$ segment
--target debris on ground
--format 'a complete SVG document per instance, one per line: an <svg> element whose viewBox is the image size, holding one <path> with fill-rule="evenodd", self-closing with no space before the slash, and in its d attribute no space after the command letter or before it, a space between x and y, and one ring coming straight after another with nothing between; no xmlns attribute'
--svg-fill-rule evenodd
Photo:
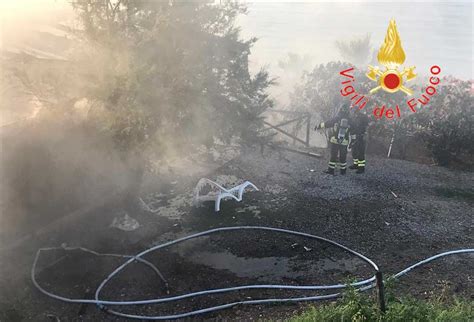
<svg viewBox="0 0 474 322"><path fill-rule="evenodd" d="M37 250L38 244L60 244L65 241L70 244L132 254L147 247L216 227L251 225L285 228L330 238L349 245L381 262L386 272L395 272L406 265L444 249L467 248L474 242L470 228L472 221L472 197L474 174L397 160L370 156L366 174L328 177L320 172L327 167L327 160L308 157L288 152L291 165L274 153L249 152L204 175L240 184L239 178L250 178L264 193L247 194L241 203L229 202L221 210L221 215L216 216L212 207L192 207L194 185L204 174L169 179L167 189L160 189L163 180L143 193L143 201L153 210L159 209L154 216L139 217L140 228L127 234L109 228L116 217L127 219L119 201L92 213L93 222L79 218L66 229L48 234L20 247L11 255L6 254L1 288L11 290L8 296L0 300L0 312L20 302L19 312L29 312L23 319L32 320L44 314L45 308L52 310L63 320L74 320L78 313L68 305L55 304L40 295L29 293L31 253ZM207 289L210 285L220 287L264 282L270 284L316 284L326 279L335 283L369 274L361 263L320 243L308 243L299 239L263 233L246 232L199 239L208 246L204 251L199 244L186 241L178 245L198 247L185 256L172 247L151 255L149 259L161 270L171 272L172 295L182 294L189 290ZM58 286L57 292L66 292L72 286L80 298L108 270L120 265L116 259L99 260L95 257L71 255L37 275L43 284ZM394 291L419 296L426 291L431 293L436 286L428 280L448 280L466 286L449 294L470 298L474 281L469 275L473 268L470 254L451 260L442 260L433 264L434 269L414 273L398 284ZM141 265L132 265L130 273L131 280L111 285L108 295L120 297L125 287L133 291L130 298L165 297L166 293L145 274ZM263 315L263 319L286 319L295 310L295 306L250 306L240 308L238 314L231 310L203 317L233 320L251 320ZM212 297L196 297L192 301L180 303L181 308L190 310L228 301L239 301L246 297L258 298L263 294L249 290L233 294L227 293ZM106 313L88 309L86 319L98 321L107 320ZM279 290L271 294L277 297L310 295ZM175 307L164 303L156 308L157 313L175 312ZM390 192L406 191L409 186L411 192L396 200ZM149 308L143 306L140 313L149 314ZM172 180L178 180L177 185L168 185ZM135 213L127 212L128 217L135 217ZM73 284L67 282L70 275Z"/></svg>
<svg viewBox="0 0 474 322"><path fill-rule="evenodd" d="M113 221L111 225L111 227L116 228L123 231L133 231L139 228L140 226L139 222L135 219L129 216L128 213L124 212L119 215L113 219Z"/></svg>

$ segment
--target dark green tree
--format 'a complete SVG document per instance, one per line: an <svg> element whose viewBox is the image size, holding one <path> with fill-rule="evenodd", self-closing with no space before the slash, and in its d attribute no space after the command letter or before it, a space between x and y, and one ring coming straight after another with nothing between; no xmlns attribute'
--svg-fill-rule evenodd
<svg viewBox="0 0 474 322"><path fill-rule="evenodd" d="M73 0L73 6L82 25L78 34L82 42L76 54L84 79L83 95L97 108L90 115L94 116L93 122L114 137L118 148L129 158L138 164L136 174L143 175L143 161L147 159L145 151L153 153L155 158L164 158L171 151L175 153L187 153L201 145L212 146L215 140L225 142L236 141L243 144L250 144L258 140L262 123L260 115L273 104L265 91L273 82L266 71L262 70L255 75L251 75L248 68L248 57L256 39L242 40L235 22L237 16L246 12L245 5L231 1L224 1L219 4L208 2L113 0L94 1L88 0Z"/></svg>
<svg viewBox="0 0 474 322"><path fill-rule="evenodd" d="M430 98L430 102L426 105L419 108L418 111L405 121L413 133L423 140L437 162L441 165L447 166L454 162L460 163L466 165L471 165L474 160L474 98L471 92L471 82L458 80L452 77L444 77L437 89L437 93Z"/></svg>

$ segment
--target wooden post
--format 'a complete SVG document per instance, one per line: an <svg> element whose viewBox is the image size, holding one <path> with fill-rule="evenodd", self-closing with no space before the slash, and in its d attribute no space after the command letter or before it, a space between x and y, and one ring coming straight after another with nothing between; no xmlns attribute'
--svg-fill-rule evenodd
<svg viewBox="0 0 474 322"><path fill-rule="evenodd" d="M286 131L282 130L282 129L271 124L265 121L263 121L264 124L277 131L293 139L294 140L303 144L306 145L306 142L303 140L297 137Z"/></svg>
<svg viewBox="0 0 474 322"><path fill-rule="evenodd" d="M378 293L378 297L380 309L383 315L386 311L386 307L384 293L384 288L382 272L378 271L376 274L376 282Z"/></svg>
<svg viewBox="0 0 474 322"><path fill-rule="evenodd" d="M394 140L395 134L395 132L394 132L391 139L388 152L387 154L387 158L390 158L392 148Z"/></svg>
<svg viewBox="0 0 474 322"><path fill-rule="evenodd" d="M309 113L307 117L306 132L306 147L309 147L310 143L310 138L311 116Z"/></svg>
<svg viewBox="0 0 474 322"><path fill-rule="evenodd" d="M297 127L298 123L294 123L293 128L293 133L291 133L295 136L294 137L297 137L298 133L297 131ZM296 140L293 138L293 145L296 145Z"/></svg>

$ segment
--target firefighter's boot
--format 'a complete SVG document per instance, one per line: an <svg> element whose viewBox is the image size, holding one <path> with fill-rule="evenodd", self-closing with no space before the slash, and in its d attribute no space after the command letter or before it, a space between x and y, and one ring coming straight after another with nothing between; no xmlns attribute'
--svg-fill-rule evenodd
<svg viewBox="0 0 474 322"><path fill-rule="evenodd" d="M341 175L345 175L346 173L346 169L340 169L340 173Z"/></svg>
<svg viewBox="0 0 474 322"><path fill-rule="evenodd" d="M335 169L333 168L328 168L328 169L323 172L327 174L334 175L335 173Z"/></svg>
<svg viewBox="0 0 474 322"><path fill-rule="evenodd" d="M353 163L350 167L349 165L349 169L353 170L357 170L358 168L358 164L359 160L357 159L353 159Z"/></svg>
<svg viewBox="0 0 474 322"><path fill-rule="evenodd" d="M359 174L361 174L365 172L365 167L366 163L365 160L359 160L358 163L358 168L356 173Z"/></svg>

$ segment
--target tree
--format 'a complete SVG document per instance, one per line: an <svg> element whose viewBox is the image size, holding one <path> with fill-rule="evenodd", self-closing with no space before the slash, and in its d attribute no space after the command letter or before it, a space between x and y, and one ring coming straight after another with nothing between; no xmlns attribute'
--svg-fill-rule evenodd
<svg viewBox="0 0 474 322"><path fill-rule="evenodd" d="M234 24L237 16L246 12L246 8L240 3L226 1L219 5L208 2L113 0L98 1L76 0L72 3L83 27L79 34L84 43L75 55L85 69L82 73L86 80L83 92L85 97L95 105L94 122L114 137L118 148L138 164L136 173L141 177L146 150L159 158L164 158L171 151L175 153L185 153L200 145L211 146L216 139L225 142L236 140L243 144L248 144L260 137L259 130L262 125L260 115L273 104L265 91L273 83L265 69L252 76L248 69L248 56L256 39L242 40Z"/></svg>
<svg viewBox="0 0 474 322"><path fill-rule="evenodd" d="M342 77L339 73L344 70L348 69L352 67L349 63L341 62L328 62L330 63L317 65L310 73L305 73L302 78L302 82L296 86L294 92L290 95L291 105L295 110L319 114L322 119L326 120L336 115L343 103L349 102L348 98L341 95L340 91L342 87L341 82ZM366 86L362 80L365 78L364 73L354 68L354 76L357 80L356 90L363 92L363 88Z"/></svg>
<svg viewBox="0 0 474 322"><path fill-rule="evenodd" d="M341 90L345 85L342 84L343 78L340 74L341 71L354 67L352 74L356 81L350 86L354 86L357 93L365 94L368 97L367 93L374 87L374 82L368 79L365 75L365 71L357 68L348 63L342 62L328 62L330 63L318 65L309 73L303 74L302 83L296 86L294 91L291 95L291 102L290 106L299 111L303 111L319 115L321 120L327 120L336 115L343 103L350 103L350 97L341 95ZM396 140L402 142L408 133L404 128L399 119L390 119L383 118L373 122L369 129L370 137L370 144L382 147L388 147L393 136L395 136ZM368 114L371 115L372 109L376 106L386 105L388 107L393 107L401 102L405 99L405 94L400 92L392 94L380 91L375 95L370 95L370 103L365 107ZM406 117L409 114L402 111L402 118Z"/></svg>
<svg viewBox="0 0 474 322"><path fill-rule="evenodd" d="M226 141L260 126L258 115L273 104L265 93L266 88L273 83L264 69L252 77L248 70L248 56L255 39L244 41L239 39L239 31L234 25L235 18L247 10L240 3L226 2L219 6L207 3L171 1L167 2L117 1L92 2L87 0L77 0L73 4L83 22L85 39L101 52L103 60L102 66L92 67L100 73L92 76L89 98L103 102L118 119L114 122L120 145L127 149L139 146L147 138L153 138L157 134L162 145L169 140L180 145L187 143L196 144L209 142L216 138ZM132 127L128 120L135 120Z"/></svg>
<svg viewBox="0 0 474 322"><path fill-rule="evenodd" d="M412 130L417 136L423 140L437 162L441 165L447 166L454 161L464 164L472 164L474 153L474 100L471 90L471 82L458 80L452 77L445 77L437 88L437 93L431 97L430 102L424 106L406 122L410 122Z"/></svg>

